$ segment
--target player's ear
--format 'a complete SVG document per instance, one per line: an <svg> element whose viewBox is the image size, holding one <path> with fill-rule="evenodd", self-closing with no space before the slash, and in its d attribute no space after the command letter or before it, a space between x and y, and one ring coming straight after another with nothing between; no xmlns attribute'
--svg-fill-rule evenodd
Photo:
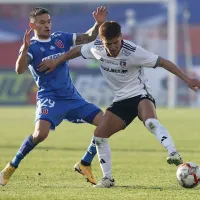
<svg viewBox="0 0 200 200"><path fill-rule="evenodd" d="M30 22L29 25L31 29L35 30L35 24Z"/></svg>

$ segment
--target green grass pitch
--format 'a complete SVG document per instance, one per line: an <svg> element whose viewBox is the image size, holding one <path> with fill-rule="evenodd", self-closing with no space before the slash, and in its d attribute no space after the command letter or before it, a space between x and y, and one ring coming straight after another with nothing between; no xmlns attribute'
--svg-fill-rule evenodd
<svg viewBox="0 0 200 200"><path fill-rule="evenodd" d="M55 132L51 132L47 140L41 144L24 159L6 187L0 187L0 200L94 200L102 199L109 200L113 199L148 200L186 200L191 199L196 200L200 199L200 186L194 189L185 189L178 185L175 174L176 170L176 166L171 166L166 163L167 153L157 141L154 136L146 130L141 122L137 119L125 130L118 133L111 137L110 142L112 150L113 175L116 182L116 187L109 189L94 189L89 183L85 182L84 178L73 171L74 164L81 159L89 143L93 133L94 127L87 124L72 124L64 121L56 130ZM200 165L200 113L199 109L158 109L158 115L161 122L169 131L184 161L193 161ZM12 159L25 137L33 132L34 126L34 115L35 111L34 107L0 107L0 167L1 169ZM93 172L98 181L102 176L97 157L93 161Z"/></svg>

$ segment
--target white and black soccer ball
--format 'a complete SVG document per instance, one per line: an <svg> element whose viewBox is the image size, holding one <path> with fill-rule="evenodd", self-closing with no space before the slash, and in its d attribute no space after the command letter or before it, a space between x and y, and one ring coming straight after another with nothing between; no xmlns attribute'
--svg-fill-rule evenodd
<svg viewBox="0 0 200 200"><path fill-rule="evenodd" d="M200 182L200 170L198 165L192 162L187 162L185 163L180 165L177 170L176 175L178 182L182 187L189 188L193 188L197 186Z"/></svg>

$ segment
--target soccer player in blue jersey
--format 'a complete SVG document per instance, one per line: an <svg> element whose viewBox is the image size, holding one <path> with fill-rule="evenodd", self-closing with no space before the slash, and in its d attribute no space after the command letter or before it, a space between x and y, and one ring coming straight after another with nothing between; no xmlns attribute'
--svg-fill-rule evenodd
<svg viewBox="0 0 200 200"><path fill-rule="evenodd" d="M26 32L23 40L23 44L20 50L19 56L16 62L16 70L17 74L22 74L29 68L38 87L37 100L37 105L35 121L35 131L25 139L15 156L0 173L0 185L6 185L11 176L18 167L22 159L40 143L46 139L51 128L53 130L65 119L72 122L78 122L83 121L97 126L103 114L103 113L99 108L83 99L76 89L72 82L69 72L69 66L68 62L61 63L55 70L50 73L48 69L44 71L38 70L38 66L43 59L56 58L60 56L70 49L72 46L91 42L97 38L99 26L106 20L107 9L102 6L97 8L97 11L93 12L93 16L96 22L94 26L84 34L79 34L60 32L51 33L51 20L49 11L44 8L36 8L29 14L30 22L30 26L31 30ZM89 177L87 177L90 182L96 184L90 172L90 166L83 168L89 170ZM34 30L34 37L30 40L30 35L32 30ZM88 175L82 172L82 174L87 176Z"/></svg>

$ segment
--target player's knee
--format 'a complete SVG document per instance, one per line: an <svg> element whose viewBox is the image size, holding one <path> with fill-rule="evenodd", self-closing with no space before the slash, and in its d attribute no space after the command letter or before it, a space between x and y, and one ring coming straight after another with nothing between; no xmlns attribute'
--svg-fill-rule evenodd
<svg viewBox="0 0 200 200"><path fill-rule="evenodd" d="M145 125L148 130L152 133L154 133L155 128L157 128L157 127L162 125L160 123L157 119L153 118L149 118L145 121Z"/></svg>
<svg viewBox="0 0 200 200"><path fill-rule="evenodd" d="M36 123L35 130L33 134L33 140L36 144L41 142L45 140L47 137L49 133L51 124L49 121L43 120L38 120Z"/></svg>
<svg viewBox="0 0 200 200"><path fill-rule="evenodd" d="M110 136L109 131L106 129L102 127L97 127L94 132L94 136L96 137L105 138L109 138Z"/></svg>
<svg viewBox="0 0 200 200"><path fill-rule="evenodd" d="M47 131L36 130L33 134L33 140L35 143L39 143L45 140L48 136L49 132Z"/></svg>
<svg viewBox="0 0 200 200"><path fill-rule="evenodd" d="M94 138L96 145L96 146L101 147L102 147L106 144L108 143L108 138L96 137L94 137Z"/></svg>
<svg viewBox="0 0 200 200"><path fill-rule="evenodd" d="M104 113L102 111L98 113L95 117L92 123L93 125L98 126L99 125Z"/></svg>
<svg viewBox="0 0 200 200"><path fill-rule="evenodd" d="M102 137L100 128L98 127L97 127L94 132L94 136L97 137Z"/></svg>

